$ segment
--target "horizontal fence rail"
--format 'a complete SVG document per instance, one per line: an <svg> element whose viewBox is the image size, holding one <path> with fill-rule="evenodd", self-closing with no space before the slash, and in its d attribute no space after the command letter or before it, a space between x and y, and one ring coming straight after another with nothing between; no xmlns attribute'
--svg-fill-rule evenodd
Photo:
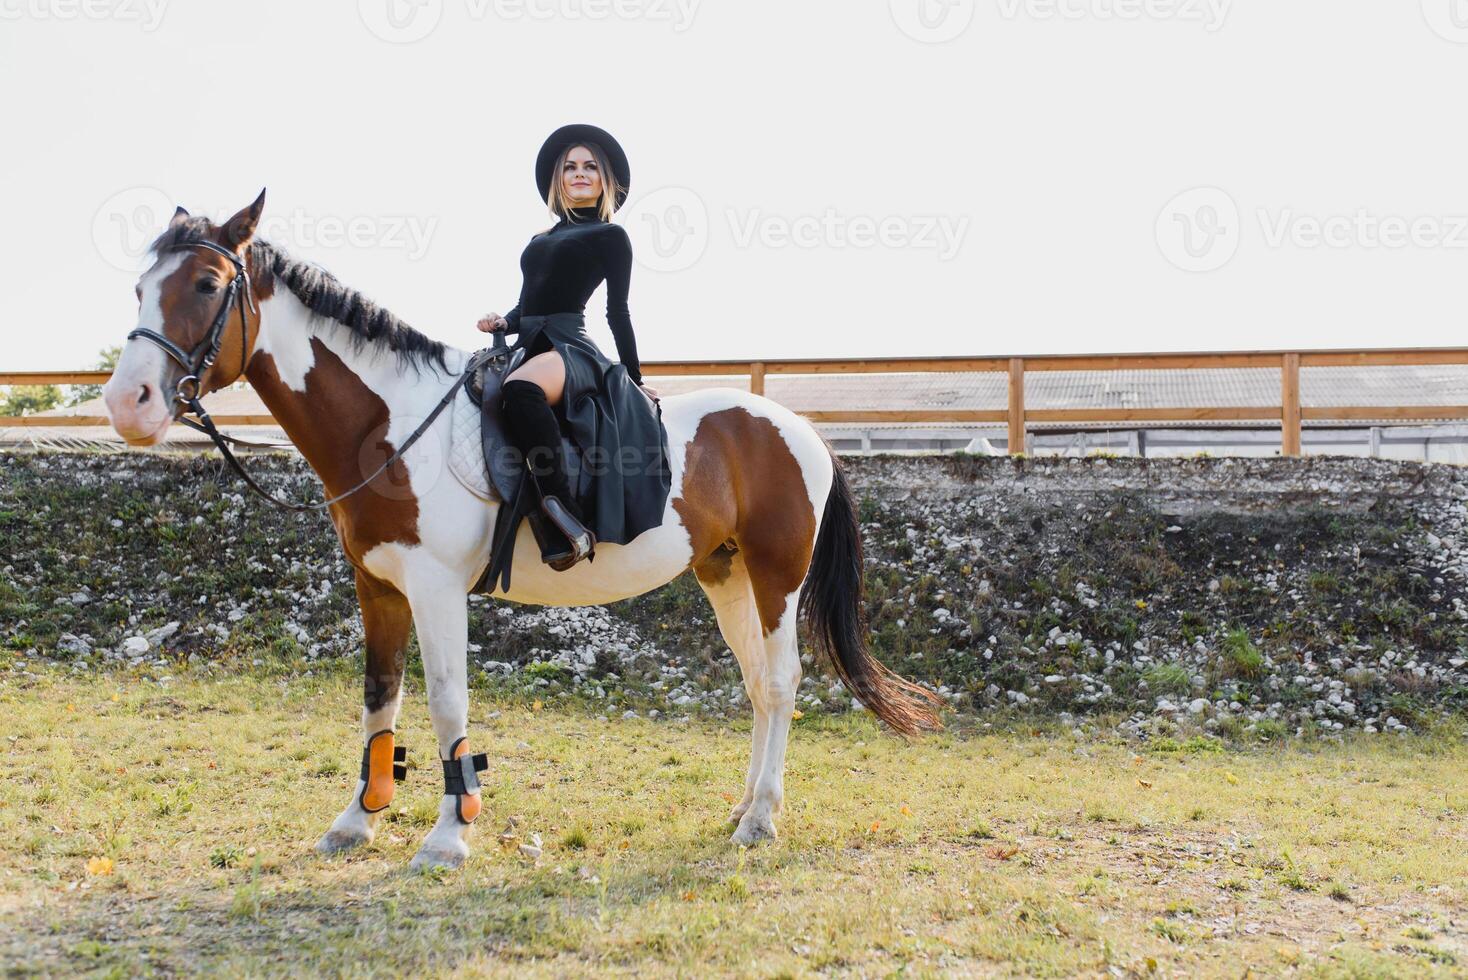
<svg viewBox="0 0 1468 980"><path fill-rule="evenodd" d="M1468 405L1424 406L1301 406L1300 375L1301 368L1468 365L1468 348L1391 349L1258 352L1158 353L907 358L643 361L643 374L650 377L749 377L749 391L763 395L770 375L837 375L925 373L1007 373L1007 407L1003 409L862 409L801 412L810 421L832 423L1000 423L1007 425L1009 451L1014 455L1025 451L1027 423L1110 423L1232 421L1278 421L1283 455L1300 455L1302 421L1408 421L1468 419ZM1025 377L1036 372L1104 372L1134 370L1248 369L1279 369L1281 377L1279 406L1250 406L1028 409L1025 404ZM101 385L110 378L109 370L0 372L0 386ZM39 415L0 417L0 427L86 427L110 425L106 416ZM219 425L247 426L276 424L272 415L214 415Z"/></svg>

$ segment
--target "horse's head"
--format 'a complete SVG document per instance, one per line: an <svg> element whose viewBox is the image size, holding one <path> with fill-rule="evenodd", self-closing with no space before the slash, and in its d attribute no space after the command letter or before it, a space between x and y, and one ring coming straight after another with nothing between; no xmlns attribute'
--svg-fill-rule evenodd
<svg viewBox="0 0 1468 980"><path fill-rule="evenodd" d="M169 425L201 395L230 385L244 373L259 332L258 296L254 295L249 266L249 247L264 208L265 193L222 225L191 216L181 206L152 247L153 263L135 286L140 308L137 327L130 333L112 377L102 391L113 428L131 445L146 446L162 441Z"/></svg>

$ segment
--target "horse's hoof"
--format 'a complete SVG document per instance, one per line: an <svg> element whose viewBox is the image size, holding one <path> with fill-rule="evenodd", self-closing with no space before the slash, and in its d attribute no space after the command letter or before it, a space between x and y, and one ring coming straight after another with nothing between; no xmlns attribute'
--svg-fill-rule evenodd
<svg viewBox="0 0 1468 980"><path fill-rule="evenodd" d="M324 835L315 847L319 855L328 856L340 854L353 850L371 842L371 836L360 832L341 830L331 830Z"/></svg>
<svg viewBox="0 0 1468 980"><path fill-rule="evenodd" d="M752 804L752 801L748 801L739 803L732 808L729 818L729 822L736 824L740 822L742 818Z"/></svg>
<svg viewBox="0 0 1468 980"><path fill-rule="evenodd" d="M769 839L773 841L777 836L776 828L771 820L765 820L749 819L747 814L729 840L736 845L753 846L763 840Z"/></svg>
<svg viewBox="0 0 1468 980"><path fill-rule="evenodd" d="M409 868L414 871L455 870L462 866L467 857L467 852L458 852L439 849L424 849L419 851L412 860Z"/></svg>

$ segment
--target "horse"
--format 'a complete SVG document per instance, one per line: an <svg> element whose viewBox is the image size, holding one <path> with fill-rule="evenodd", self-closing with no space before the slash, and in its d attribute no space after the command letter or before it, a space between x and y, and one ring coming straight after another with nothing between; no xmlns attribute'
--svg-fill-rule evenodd
<svg viewBox="0 0 1468 980"><path fill-rule="evenodd" d="M362 772L351 800L316 845L323 855L368 845L406 767L391 735L399 712L409 631L416 627L445 788L437 819L412 861L413 868L456 868L466 860L485 758L468 754L467 597L487 563L496 508L452 478L441 479L442 454L392 458L365 482L366 458L403 443L456 384L473 355L423 335L315 265L255 236L266 200L264 193L221 225L179 208L147 253L151 264L136 283L139 317L103 393L112 427L131 446L153 446L200 396L246 378L323 484L340 547L353 568L365 639ZM672 482L661 523L623 545L599 543L594 559L557 572L543 565L533 536L522 526L513 544L516 570L510 589L489 594L514 603L562 606L603 604L650 592L691 568L714 610L720 632L736 658L753 710L751 750L743 797L731 812L732 842L746 846L777 835L775 820L783 808L785 755L802 668L797 643L798 616L848 689L889 728L908 737L939 728L940 697L888 670L866 647L862 589L862 545L856 504L844 472L828 442L806 420L772 400L736 388L712 388L661 398ZM448 421L440 415L427 432L446 446Z"/></svg>

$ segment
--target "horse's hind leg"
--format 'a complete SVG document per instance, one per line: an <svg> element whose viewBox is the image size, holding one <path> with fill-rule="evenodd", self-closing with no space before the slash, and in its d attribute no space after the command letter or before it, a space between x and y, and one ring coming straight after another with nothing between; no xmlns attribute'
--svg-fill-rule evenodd
<svg viewBox="0 0 1468 980"><path fill-rule="evenodd" d="M739 824L731 840L747 845L777 834L773 819L782 809L785 752L801 670L796 641L796 608L799 590L788 594L778 614L773 603L766 603L765 617L775 620L769 633L744 551L735 551L726 544L694 569L715 610L721 632L738 659L754 712L751 756L744 796L730 816Z"/></svg>
<svg viewBox="0 0 1468 980"><path fill-rule="evenodd" d="M365 635L364 705L362 717L364 745L369 744L377 733L393 730L400 707L406 648L412 624L410 607L405 597L395 589L359 570L355 579ZM319 853L332 854L351 849L371 841L381 812L392 793L391 782L368 793L366 783L358 779L351 801L317 845ZM364 799L375 809L370 811L363 804Z"/></svg>
<svg viewBox="0 0 1468 980"><path fill-rule="evenodd" d="M756 784L760 773L768 732L769 716L764 703L764 684L760 681L764 668L764 647L753 593L742 555L726 545L718 549L707 559L694 567L695 575L713 606L721 633L739 663L745 686L753 708L753 721L750 759L743 798L732 810L730 819L737 823L753 803Z"/></svg>
<svg viewBox="0 0 1468 980"><path fill-rule="evenodd" d="M797 644L797 611L800 592L810 558L811 538L772 520L752 520L749 529L736 541L745 571L744 587L749 597L746 630L755 640L745 671L752 698L766 715L762 748L756 750L753 791L731 840L746 845L777 836L774 819L783 808L785 756L802 671Z"/></svg>
<svg viewBox="0 0 1468 980"><path fill-rule="evenodd" d="M773 631L763 636L759 656L762 662L757 681L766 717L765 741L759 761L750 805L740 818L738 826L731 839L736 843L752 844L761 839L777 836L773 818L782 811L784 796L783 782L786 750L795 704L795 697L802 674L796 639L795 594L791 594L787 612Z"/></svg>

